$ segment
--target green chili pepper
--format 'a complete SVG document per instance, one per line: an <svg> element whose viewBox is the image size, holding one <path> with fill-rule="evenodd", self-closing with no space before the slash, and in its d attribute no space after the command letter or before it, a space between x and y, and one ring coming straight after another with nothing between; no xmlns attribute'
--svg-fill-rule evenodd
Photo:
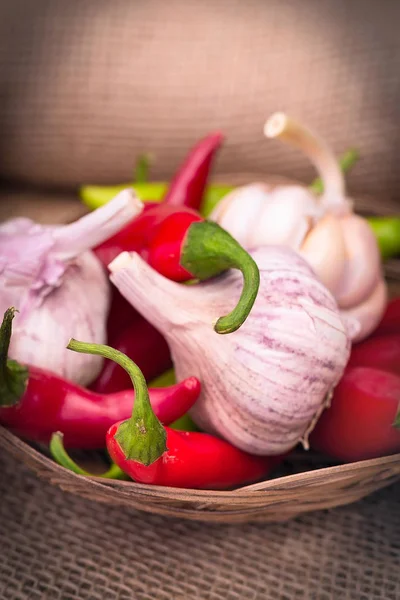
<svg viewBox="0 0 400 600"><path fill-rule="evenodd" d="M396 256L400 254L400 218L396 217L369 217L367 220L373 231L376 237L382 258L387 259Z"/></svg>
<svg viewBox="0 0 400 600"><path fill-rule="evenodd" d="M72 471L77 474L87 476L92 476L92 474L81 468L67 453L64 447L62 433L57 432L52 435L49 447L50 452L54 460L60 465ZM109 479L127 480L130 478L114 463L111 464L108 470L95 476L100 478Z"/></svg>
<svg viewBox="0 0 400 600"><path fill-rule="evenodd" d="M99 208L108 202L121 191L128 188L133 188L141 200L145 200L155 202L160 201L166 192L167 188L167 183L162 182L142 183L130 183L108 186L100 186L92 185L82 186L79 190L79 195L85 205L92 210Z"/></svg>
<svg viewBox="0 0 400 600"><path fill-rule="evenodd" d="M168 182L134 183L128 183L110 186L98 186L92 185L82 186L79 190L79 195L84 204L89 208L93 210L107 203L122 190L129 188L133 188L136 192L139 198L144 201L160 202L166 193L168 186ZM229 192L235 188L225 185L210 185L207 188L201 212L204 216L208 216L219 201Z"/></svg>
<svg viewBox="0 0 400 600"><path fill-rule="evenodd" d="M135 168L134 175L134 182L142 184L149 182L149 171L152 160L152 154L145 154L138 157Z"/></svg>

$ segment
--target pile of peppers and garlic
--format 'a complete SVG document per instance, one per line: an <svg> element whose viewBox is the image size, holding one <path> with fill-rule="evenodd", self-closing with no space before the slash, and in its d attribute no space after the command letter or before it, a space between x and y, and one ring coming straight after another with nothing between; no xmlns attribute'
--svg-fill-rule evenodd
<svg viewBox="0 0 400 600"><path fill-rule="evenodd" d="M74 461L71 454L75 449L107 451L109 467L97 477L131 480L145 484L198 489L230 489L265 479L287 458L287 450L269 453L249 452L214 430L203 431L201 419L195 424L187 414L196 415L195 407L202 393L202 377L196 372L175 382L173 370L176 357L160 329L142 316L110 281L111 299L105 325L107 345L84 340L70 339L66 351L99 357L103 360L101 372L85 387L58 373L18 361L12 355L13 322L18 316L18 306L6 308L0 331L0 424L29 442L47 445L54 460L81 476L92 475ZM212 286L215 279L227 277L226 270L237 269L242 275L242 287L229 314L216 314L212 323L213 335L234 336L238 329L251 329L259 311L256 299L260 284L260 275L256 260L224 229L207 218L222 198L233 192L232 186L209 185L209 178L214 159L224 140L220 133L211 133L192 148L170 183L146 181L147 161L138 162L136 182L112 186L85 186L79 191L83 201L91 210L101 207L126 188L132 188L144 203L142 211L116 233L92 250L105 271L125 253L135 253L173 286ZM325 454L339 462L351 462L400 452L400 298L389 302L378 327L363 341L353 343L347 364L333 387L329 402L323 404L304 446ZM383 260L400 254L400 219L394 217L368 218ZM344 155L341 165L343 172L352 167L358 155L352 151ZM323 182L317 179L309 189L319 195L323 189ZM179 322L179 302L176 318ZM248 317L253 309L252 322Z"/></svg>

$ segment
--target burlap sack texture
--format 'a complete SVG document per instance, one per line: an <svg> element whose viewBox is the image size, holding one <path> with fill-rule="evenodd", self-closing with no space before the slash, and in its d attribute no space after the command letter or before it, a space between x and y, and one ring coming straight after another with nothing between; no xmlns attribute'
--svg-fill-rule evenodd
<svg viewBox="0 0 400 600"><path fill-rule="evenodd" d="M267 0L148 0L144 1L106 0L3 0L0 7L0 174L5 178L60 187L72 186L81 182L111 182L130 179L135 154L150 149L156 156L155 177L169 176L188 147L207 131L220 128L228 135L228 142L220 158L218 171L274 172L308 181L314 172L302 156L262 137L264 119L273 111L285 109L319 131L339 153L350 145L358 145L363 157L350 179L353 192L398 196L399 183L400 49L400 3L396 0Z"/></svg>
<svg viewBox="0 0 400 600"><path fill-rule="evenodd" d="M187 522L141 514L125 508L114 508L79 499L40 481L29 471L8 456L0 456L0 526L2 545L0 563L0 598L7 600L398 600L400 593L398 570L400 559L400 510L398 485L375 494L355 505L307 515L285 524L269 525L221 525Z"/></svg>

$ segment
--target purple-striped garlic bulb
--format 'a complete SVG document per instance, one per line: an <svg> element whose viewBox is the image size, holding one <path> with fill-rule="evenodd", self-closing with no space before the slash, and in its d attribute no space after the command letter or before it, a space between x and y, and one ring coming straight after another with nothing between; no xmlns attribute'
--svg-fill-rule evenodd
<svg viewBox="0 0 400 600"><path fill-rule="evenodd" d="M242 449L257 454L279 454L292 448L300 441L307 445L307 436L329 399L334 386L338 383L349 357L350 342L346 327L340 315L334 298L316 277L307 262L291 249L283 247L262 247L251 253L260 270L260 289L251 313L239 330L226 336L216 335L211 324L237 304L242 288L242 276L233 271L207 282L190 286L177 284L161 276L136 254L122 253L109 266L112 281L127 300L162 332L170 346L178 380L193 374L201 380L203 392L192 411L193 418L203 429L221 436Z"/></svg>
<svg viewBox="0 0 400 600"><path fill-rule="evenodd" d="M4 312L10 306L18 307L10 348L10 357L24 363L50 370L59 375L83 385L89 384L101 370L103 358L91 355L79 355L67 351L66 346L71 337L81 338L96 343L106 343L106 321L109 309L111 291L108 277L102 265L91 249L116 233L143 210L143 205L131 190L125 190L104 206L71 224L63 225L44 226L25 218L13 219L0 224L0 313Z"/></svg>
<svg viewBox="0 0 400 600"><path fill-rule="evenodd" d="M351 335L354 342L366 337L375 329L383 314L387 299L387 292L383 277L379 251L376 239L367 221L353 213L352 202L346 195L344 178L334 154L324 141L304 126L282 113L275 113L266 122L264 132L269 139L278 138L303 151L311 159L325 186L321 196L300 185L269 185L258 183L238 188L226 195L209 217L230 233L247 250L264 245L284 245L294 249L305 258L324 285L332 292L345 318L352 317Z"/></svg>

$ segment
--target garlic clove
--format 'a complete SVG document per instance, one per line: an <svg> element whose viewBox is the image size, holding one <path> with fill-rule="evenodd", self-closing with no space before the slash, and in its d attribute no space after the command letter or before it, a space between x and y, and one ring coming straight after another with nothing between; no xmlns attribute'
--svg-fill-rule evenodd
<svg viewBox="0 0 400 600"><path fill-rule="evenodd" d="M254 230L257 226L260 212L264 209L265 203L269 201L271 189L271 186L261 183L255 183L253 184L240 187L227 194L211 213L209 219L217 223L224 229L230 233L240 244L248 249L253 247L253 240Z"/></svg>
<svg viewBox="0 0 400 600"><path fill-rule="evenodd" d="M374 287L381 276L381 263L379 251L376 239L369 225L363 218L356 215L350 215L340 219L346 250L346 259L342 277L335 293L340 308L346 309L357 305L364 301L371 293Z"/></svg>
<svg viewBox="0 0 400 600"><path fill-rule="evenodd" d="M322 208L313 194L302 186L267 186L263 184L253 184L239 188L228 194L210 215L210 219L216 222L227 231L243 246L249 250L264 245L286 245L295 249L299 248L306 234L322 213Z"/></svg>
<svg viewBox="0 0 400 600"><path fill-rule="evenodd" d="M293 249L298 249L309 231L321 216L322 211L314 195L302 186L289 186L277 186L270 192L265 200L262 210L255 221L254 227L251 236L251 249L264 245L284 245Z"/></svg>
<svg viewBox="0 0 400 600"><path fill-rule="evenodd" d="M334 294L342 277L344 269L346 256L346 248L341 226L340 220L333 216L328 214L319 221L307 235L299 252L308 262L322 283Z"/></svg>
<svg viewBox="0 0 400 600"><path fill-rule="evenodd" d="M376 284L369 297L356 306L346 310L342 310L341 314L345 322L350 322L349 330L349 334L353 343L358 342L364 339L373 332L379 323L382 317L386 307L388 293L386 283L381 277ZM351 321L355 321L359 325L353 329L351 325Z"/></svg>

